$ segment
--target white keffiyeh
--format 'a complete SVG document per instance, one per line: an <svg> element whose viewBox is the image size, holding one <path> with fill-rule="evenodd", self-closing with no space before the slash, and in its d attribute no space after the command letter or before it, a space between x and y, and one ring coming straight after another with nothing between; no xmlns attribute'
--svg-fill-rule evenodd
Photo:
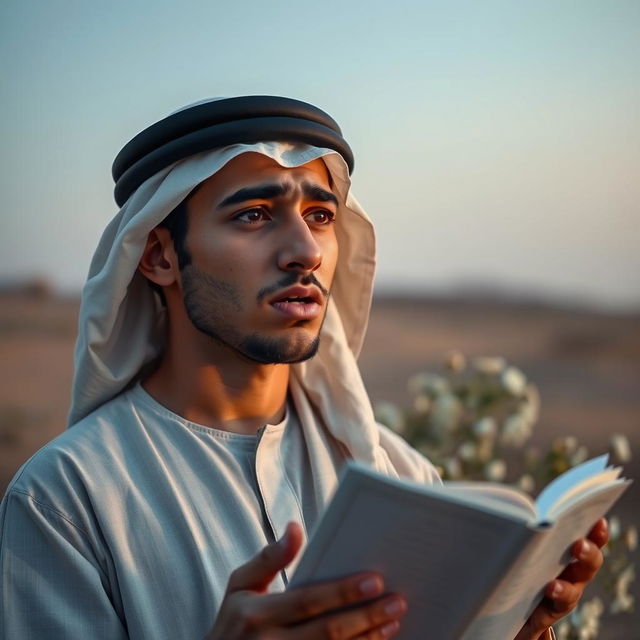
<svg viewBox="0 0 640 640"><path fill-rule="evenodd" d="M138 188L106 228L91 263L88 278L83 290L79 322L79 334L75 350L75 370L69 426L74 424L127 387L138 375L142 367L155 359L162 350L165 310L137 268L149 232L157 225L200 183L215 173L234 157L249 152L263 153L285 167L295 167L322 157L331 174L340 203L336 226L339 248L339 259L317 355L308 361L292 365L290 390L302 423L312 433L315 421L320 420L332 436L344 444L352 457L382 471L397 475L386 453L380 446L380 433L356 363L366 330L371 301L375 264L375 240L372 222L350 192L349 169L336 151L300 144L265 142L253 144L238 144L188 157L158 172ZM410 454L405 461L408 468L415 471L416 459Z"/></svg>

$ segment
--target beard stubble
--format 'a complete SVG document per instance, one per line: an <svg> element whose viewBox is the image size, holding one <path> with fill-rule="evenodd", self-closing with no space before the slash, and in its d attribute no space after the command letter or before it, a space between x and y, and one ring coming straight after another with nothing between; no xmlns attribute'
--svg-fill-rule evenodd
<svg viewBox="0 0 640 640"><path fill-rule="evenodd" d="M229 282L217 279L191 264L182 269L183 298L186 312L188 317L195 328L219 344L231 349L246 359L263 364L291 364L307 360L317 353L320 341L320 332L311 340L293 337L276 338L256 332L242 334L235 325L233 316L243 312L242 299L236 287ZM276 290L298 283L305 284L315 283L327 296L328 293L317 281L313 275L302 278L297 274L291 273L286 276L283 281L258 293L258 301L264 298L267 291Z"/></svg>

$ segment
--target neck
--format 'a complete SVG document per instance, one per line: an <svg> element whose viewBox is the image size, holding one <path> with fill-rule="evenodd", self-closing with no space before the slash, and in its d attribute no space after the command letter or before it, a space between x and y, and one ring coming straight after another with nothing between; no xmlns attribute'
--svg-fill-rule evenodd
<svg viewBox="0 0 640 640"><path fill-rule="evenodd" d="M285 364L264 364L248 361L228 347L216 343L208 337L201 335L192 340L186 339L183 333L179 343L170 329L167 348L158 367L143 383L145 390L165 407L189 421L237 433L253 434L266 423L276 423L283 419L289 375L289 366Z"/></svg>

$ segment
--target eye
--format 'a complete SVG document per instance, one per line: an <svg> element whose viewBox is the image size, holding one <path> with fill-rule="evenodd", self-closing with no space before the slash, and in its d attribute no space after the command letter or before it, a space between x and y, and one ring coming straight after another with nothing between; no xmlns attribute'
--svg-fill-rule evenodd
<svg viewBox="0 0 640 640"><path fill-rule="evenodd" d="M268 215L264 209L259 207L255 207L250 209L245 210L237 214L232 219L245 224L256 224L269 219Z"/></svg>
<svg viewBox="0 0 640 640"><path fill-rule="evenodd" d="M327 225L333 223L335 220L336 214L330 210L322 209L318 209L320 210L315 210L305 216L306 220L314 224L323 225Z"/></svg>

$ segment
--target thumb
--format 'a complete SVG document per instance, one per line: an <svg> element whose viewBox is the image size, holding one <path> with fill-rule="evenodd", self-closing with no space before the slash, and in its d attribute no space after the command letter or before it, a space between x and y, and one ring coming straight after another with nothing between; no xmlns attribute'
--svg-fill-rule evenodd
<svg viewBox="0 0 640 640"><path fill-rule="evenodd" d="M291 562L297 554L302 544L303 538L301 526L297 523L289 522L283 536L277 541L266 546L248 562L238 568L231 574L228 585L227 593L243 590L264 591L273 580L275 576Z"/></svg>

